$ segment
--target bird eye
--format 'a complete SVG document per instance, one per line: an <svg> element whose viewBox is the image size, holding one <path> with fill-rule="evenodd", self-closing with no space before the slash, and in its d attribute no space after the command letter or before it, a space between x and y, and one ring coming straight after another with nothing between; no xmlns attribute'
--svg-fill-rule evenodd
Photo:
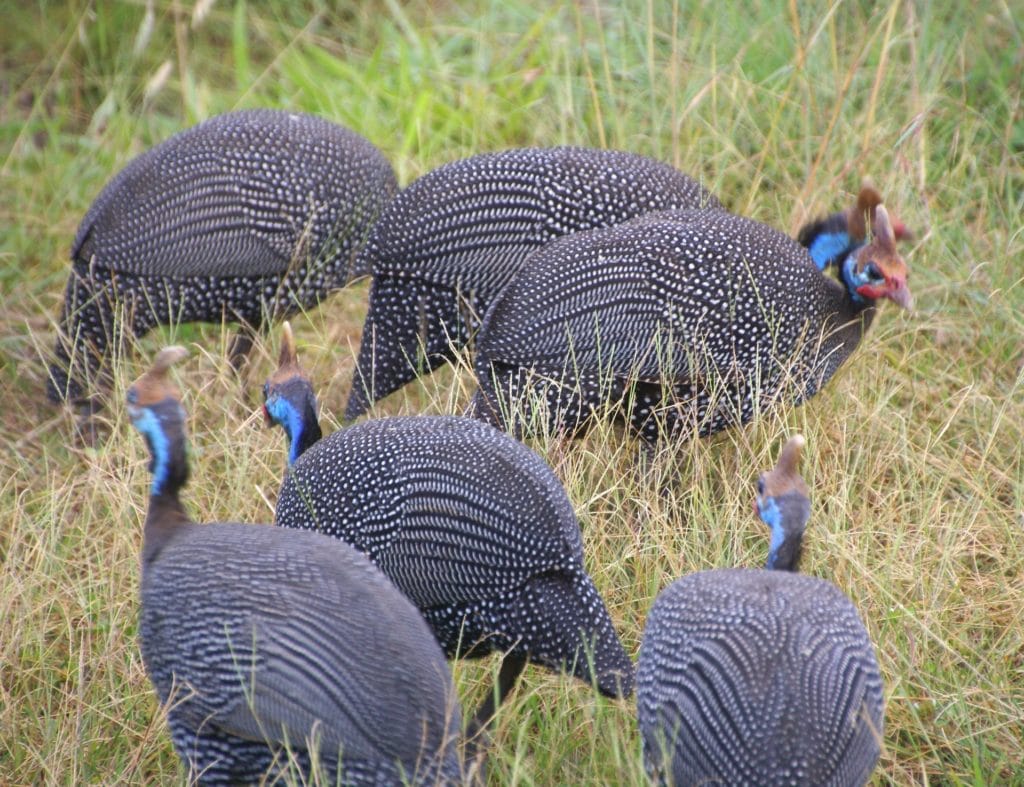
<svg viewBox="0 0 1024 787"><path fill-rule="evenodd" d="M758 478L757 487L757 492L759 496L763 496L765 490L765 486L764 477L762 476Z"/></svg>
<svg viewBox="0 0 1024 787"><path fill-rule="evenodd" d="M878 266L873 261L869 261L865 268L865 273L871 280L883 280L884 276Z"/></svg>
<svg viewBox="0 0 1024 787"><path fill-rule="evenodd" d="M126 397L126 401L130 404L136 404L138 401L138 391L133 387L127 391Z"/></svg>
<svg viewBox="0 0 1024 787"><path fill-rule="evenodd" d="M262 391L263 393L264 400L268 399L270 391L269 383L264 383Z"/></svg>

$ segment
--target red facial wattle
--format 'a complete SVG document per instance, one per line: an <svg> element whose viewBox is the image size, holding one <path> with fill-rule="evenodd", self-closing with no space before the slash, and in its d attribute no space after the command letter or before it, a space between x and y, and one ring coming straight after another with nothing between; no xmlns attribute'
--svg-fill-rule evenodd
<svg viewBox="0 0 1024 787"><path fill-rule="evenodd" d="M856 288L857 294L868 299L875 300L885 297L905 309L909 309L912 304L912 299L904 279L895 277L895 276L878 285L872 284L863 284Z"/></svg>
<svg viewBox="0 0 1024 787"><path fill-rule="evenodd" d="M887 295L888 293L888 288L883 285L878 286L866 284L856 288L856 292L863 297L872 300L876 300Z"/></svg>

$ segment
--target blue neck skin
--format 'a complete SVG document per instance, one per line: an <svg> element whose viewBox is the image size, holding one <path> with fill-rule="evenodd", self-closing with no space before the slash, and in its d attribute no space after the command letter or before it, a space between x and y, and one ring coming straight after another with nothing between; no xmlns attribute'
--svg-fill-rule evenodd
<svg viewBox="0 0 1024 787"><path fill-rule="evenodd" d="M166 493L170 474L171 452L171 442L165 430L163 419L151 407L141 407L131 414L133 425L146 439L151 452L151 469L153 477L151 488L151 495L160 495ZM180 412L179 417L183 420L184 414Z"/></svg>
<svg viewBox="0 0 1024 787"><path fill-rule="evenodd" d="M808 248L809 253L819 270L824 270L831 261L840 259L844 254L856 249L847 232L823 232L817 236Z"/></svg>
<svg viewBox="0 0 1024 787"><path fill-rule="evenodd" d="M759 514L762 520L771 529L771 538L766 566L767 569L775 569L778 558L778 552L785 539L785 532L782 525L782 515L774 498L764 498L764 503L758 502Z"/></svg>
<svg viewBox="0 0 1024 787"><path fill-rule="evenodd" d="M289 466L294 465L302 450L302 439L306 426L304 419L295 407L284 397L274 395L265 404L273 420L283 428L289 438L289 455L288 460Z"/></svg>

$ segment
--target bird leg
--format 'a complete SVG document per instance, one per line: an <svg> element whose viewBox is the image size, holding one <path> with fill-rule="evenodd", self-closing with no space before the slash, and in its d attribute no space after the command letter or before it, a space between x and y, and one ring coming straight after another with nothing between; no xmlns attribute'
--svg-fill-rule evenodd
<svg viewBox="0 0 1024 787"><path fill-rule="evenodd" d="M495 685L488 692L485 699L467 726L467 760L482 758L484 750L489 742L485 730L495 714L497 708L511 690L527 663L527 657L520 655L506 654L503 659Z"/></svg>
<svg viewBox="0 0 1024 787"><path fill-rule="evenodd" d="M240 322L238 333L233 338L229 351L229 357L232 367L236 373L240 372L246 361L254 343L256 328L247 322Z"/></svg>

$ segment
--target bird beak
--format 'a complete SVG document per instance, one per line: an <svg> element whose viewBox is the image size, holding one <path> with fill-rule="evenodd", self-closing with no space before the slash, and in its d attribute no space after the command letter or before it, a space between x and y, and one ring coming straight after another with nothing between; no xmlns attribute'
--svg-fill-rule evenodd
<svg viewBox="0 0 1024 787"><path fill-rule="evenodd" d="M889 286L885 296L904 309L909 310L912 308L913 300L904 278L893 276L887 283Z"/></svg>

